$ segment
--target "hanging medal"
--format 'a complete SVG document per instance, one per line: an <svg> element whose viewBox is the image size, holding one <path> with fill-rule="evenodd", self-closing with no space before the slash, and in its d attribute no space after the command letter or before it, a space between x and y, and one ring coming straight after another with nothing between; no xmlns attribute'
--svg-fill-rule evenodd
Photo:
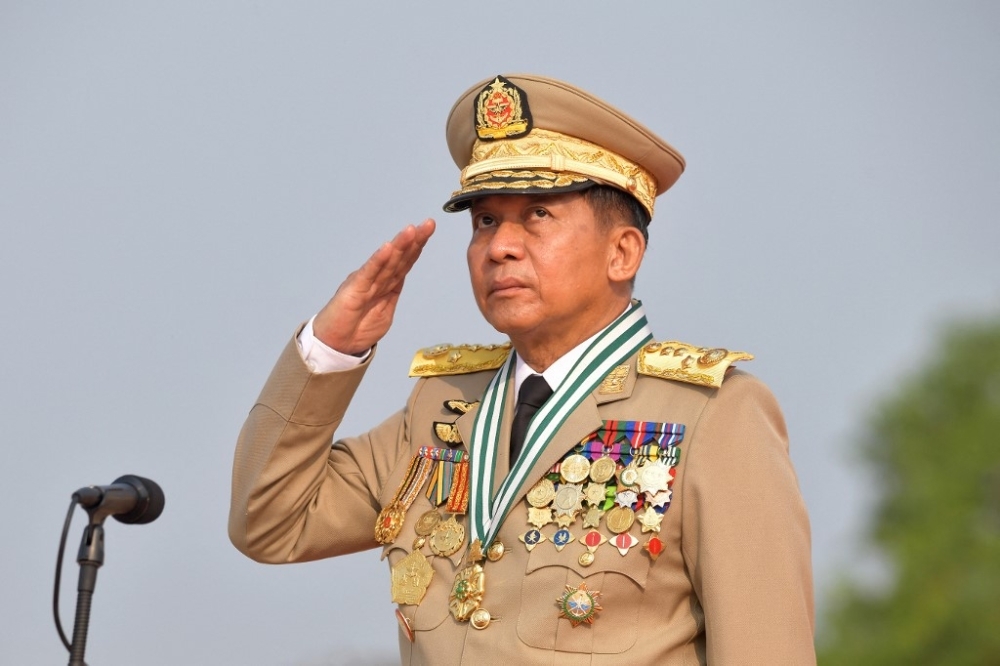
<svg viewBox="0 0 1000 666"><path fill-rule="evenodd" d="M415 547L412 552L394 565L391 571L391 590L393 602L402 605L418 605L422 600L430 584L434 571L428 561L419 548Z"/></svg>
<svg viewBox="0 0 1000 666"><path fill-rule="evenodd" d="M434 571L422 550L428 543L432 553L439 556L448 556L459 550L464 540L464 527L457 523L454 512L448 520L444 520L437 509L433 508L420 515L414 525L415 539L410 553L391 568L391 593L394 602L403 605L419 605L429 587ZM427 476L431 478L426 494L433 504L439 505L453 497L451 508L465 510L462 497L468 494L455 487L456 482L465 483L467 475L455 472L456 465L466 465L463 451L422 446L418 453L419 460L415 463L411 461L411 467L393 502L408 508L415 494L414 487L419 491ZM421 460L429 461L431 472L420 470Z"/></svg>
<svg viewBox="0 0 1000 666"><path fill-rule="evenodd" d="M393 543L400 532L405 519L406 513L432 472L433 461L417 452L411 460L403 480L397 490L393 499L388 506L384 507L377 517L374 530L375 539L379 544L386 545Z"/></svg>
<svg viewBox="0 0 1000 666"><path fill-rule="evenodd" d="M655 561L665 547L659 536L665 512L671 501L675 469L680 457L679 442L683 440L684 426L679 424L632 421L607 421L603 426L583 440L564 458L556 463L527 493L528 523L534 527L518 537L529 551L547 539L539 529L554 521L559 527L550 540L558 552L575 539L586 549L577 557L580 566L589 566L595 561L597 548L608 541L624 556L641 542L629 533L638 521L641 533L650 535L642 549ZM578 515L582 517L584 534L577 539L569 530ZM610 539L601 533L602 523L611 535Z"/></svg>
<svg viewBox="0 0 1000 666"><path fill-rule="evenodd" d="M475 539L470 546L465 566L458 572L449 597L449 609L453 617L460 622L468 621L479 608L485 593L485 576L482 564L484 558L480 540Z"/></svg>
<svg viewBox="0 0 1000 666"><path fill-rule="evenodd" d="M460 550L465 541L465 527L457 521L457 516L465 514L468 498L468 464L463 451L452 449L433 449L438 465L426 494L433 504L438 505L444 504L449 517L437 521L429 530L427 538L431 552L437 556L449 557Z"/></svg>
<svg viewBox="0 0 1000 666"><path fill-rule="evenodd" d="M471 542L466 566L458 572L449 597L449 608L456 621L471 621L473 628L484 628L489 622L489 613L480 607L485 591L482 545L493 543L529 474L552 439L576 408L597 388L613 369L625 363L652 338L641 305L635 301L626 311L594 339L549 399L532 418L521 454L494 494L493 488L506 397L512 383L515 355L511 355L487 386L474 422L469 447L471 453L469 523ZM563 462L569 463L554 496L540 507L529 501L532 522L546 524L554 514L561 527L557 532L560 549L574 539L569 527L581 511L586 497L583 484L591 477L591 460L581 455ZM582 585L581 595L568 594L564 599L564 613L574 621L590 622L598 609L597 592L588 593ZM541 534L529 530L520 538L529 550L542 541ZM588 608L581 618L577 609L583 596L588 600ZM607 463L603 463L597 478L607 474Z"/></svg>
<svg viewBox="0 0 1000 666"><path fill-rule="evenodd" d="M467 454L460 450L424 446L412 457L405 475L392 500L379 514L376 520L374 533L376 541L383 545L393 543L401 530L408 510L423 487L427 484L426 497L438 506L447 500L449 513L464 514L467 508L468 494Z"/></svg>
<svg viewBox="0 0 1000 666"><path fill-rule="evenodd" d="M586 546L586 552L582 553L578 559L580 565L586 567L592 565L595 559L595 553L600 546L608 541L606 537L596 529L592 529L583 536L581 542Z"/></svg>

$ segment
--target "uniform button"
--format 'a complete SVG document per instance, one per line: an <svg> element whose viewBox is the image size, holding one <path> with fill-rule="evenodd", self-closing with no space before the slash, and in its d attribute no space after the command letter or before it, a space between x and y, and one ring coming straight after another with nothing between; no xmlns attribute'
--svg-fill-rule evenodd
<svg viewBox="0 0 1000 666"><path fill-rule="evenodd" d="M490 623L492 619L489 611L484 608L480 608L473 612L470 618L470 623L473 628L479 630L485 629Z"/></svg>
<svg viewBox="0 0 1000 666"><path fill-rule="evenodd" d="M491 562L495 562L501 559L505 553L505 547L503 543L498 540L491 544L487 551L487 557Z"/></svg>

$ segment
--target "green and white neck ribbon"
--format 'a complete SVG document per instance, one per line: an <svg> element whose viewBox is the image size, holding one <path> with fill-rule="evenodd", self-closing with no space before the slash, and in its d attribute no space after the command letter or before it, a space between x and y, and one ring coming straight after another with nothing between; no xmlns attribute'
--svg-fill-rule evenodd
<svg viewBox="0 0 1000 666"><path fill-rule="evenodd" d="M532 418L520 457L514 463L494 499L492 492L504 412L505 394L514 374L515 356L511 355L487 387L473 425L470 458L471 473L469 513L470 543L478 537L484 545L492 542L515 501L518 490L549 443L569 416L586 397L592 393L611 370L625 362L653 338L640 302L636 301L623 314L596 337L549 399Z"/></svg>

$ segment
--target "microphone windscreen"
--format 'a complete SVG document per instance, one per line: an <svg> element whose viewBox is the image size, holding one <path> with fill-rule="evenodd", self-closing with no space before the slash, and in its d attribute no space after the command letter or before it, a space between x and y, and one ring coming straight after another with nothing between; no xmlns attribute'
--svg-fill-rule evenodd
<svg viewBox="0 0 1000 666"><path fill-rule="evenodd" d="M138 501L133 509L123 514L113 516L119 521L127 524L143 524L151 522L161 515L165 505L165 496L159 485L152 480L134 475L124 475L115 480L114 484L125 484L134 488L138 496Z"/></svg>

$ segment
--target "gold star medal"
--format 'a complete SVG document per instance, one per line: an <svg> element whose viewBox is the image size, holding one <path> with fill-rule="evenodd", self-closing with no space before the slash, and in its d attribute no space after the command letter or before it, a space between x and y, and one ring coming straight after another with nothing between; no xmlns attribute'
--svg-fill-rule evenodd
<svg viewBox="0 0 1000 666"><path fill-rule="evenodd" d="M642 527L642 533L651 532L659 534L664 514L656 512L652 505L647 505L645 509L639 517L639 521Z"/></svg>
<svg viewBox="0 0 1000 666"><path fill-rule="evenodd" d="M672 470L670 466L659 461L648 461L638 468L638 481L640 492L646 493L648 496L652 496L659 492L667 490L672 479Z"/></svg>
<svg viewBox="0 0 1000 666"><path fill-rule="evenodd" d="M672 489L667 489L656 493L647 499L648 503L653 506L659 508L668 507L672 499Z"/></svg>
<svg viewBox="0 0 1000 666"><path fill-rule="evenodd" d="M542 508L530 507L528 513L528 523L540 529L553 521L552 510L548 508Z"/></svg>
<svg viewBox="0 0 1000 666"><path fill-rule="evenodd" d="M598 612L603 610L599 603L600 591L590 591L584 581L577 588L566 584L566 591L555 600L560 610L559 617L568 619L573 627L584 623L592 624Z"/></svg>
<svg viewBox="0 0 1000 666"><path fill-rule="evenodd" d="M576 516L582 509L582 501L585 497L581 486L576 484L562 484L557 492L553 501L554 510L557 521L562 517L568 518L568 523L559 522L560 525L567 526L572 523Z"/></svg>
<svg viewBox="0 0 1000 666"><path fill-rule="evenodd" d="M528 523L538 528L543 527L553 521L552 511L550 505L556 494L555 486L552 481L547 478L543 477L527 492L526 499L529 505L528 512Z"/></svg>
<svg viewBox="0 0 1000 666"><path fill-rule="evenodd" d="M606 495L605 487L603 483L590 482L584 489L585 500L587 501L590 506L600 506L604 502Z"/></svg>
<svg viewBox="0 0 1000 666"><path fill-rule="evenodd" d="M598 528L600 525L600 521L604 514L606 513L597 506L590 506L584 515L583 520L583 524L584 528Z"/></svg>
<svg viewBox="0 0 1000 666"><path fill-rule="evenodd" d="M575 521L577 513L573 513L557 515L555 522L561 528L567 528L572 525Z"/></svg>

